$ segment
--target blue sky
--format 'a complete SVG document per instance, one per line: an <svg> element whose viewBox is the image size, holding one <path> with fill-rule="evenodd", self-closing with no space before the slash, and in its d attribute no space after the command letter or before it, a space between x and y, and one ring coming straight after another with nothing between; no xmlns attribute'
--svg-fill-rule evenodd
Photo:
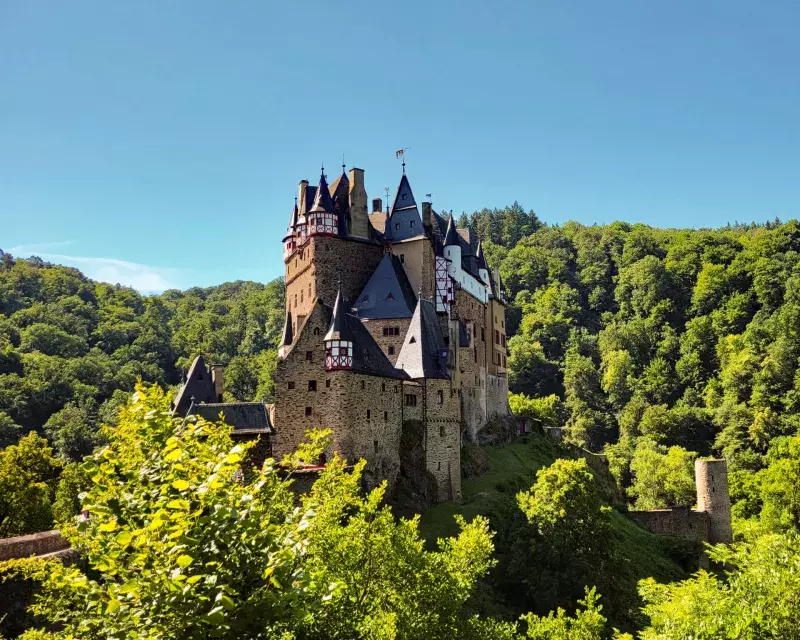
<svg viewBox="0 0 800 640"><path fill-rule="evenodd" d="M798 174L800 83L800 4L793 2L620 2L294 2L191 0L117 2L0 0L0 249L76 266L92 277L129 284L145 291L213 284L240 278L267 281L283 273L280 244L299 179L317 180L321 161L334 178L342 161L365 169L369 197L395 189L401 172L393 151L406 146L409 178L418 198L432 192L435 208L461 212L519 202L548 222L604 223L619 219L662 226L718 226L727 222L796 217L800 190Z"/></svg>

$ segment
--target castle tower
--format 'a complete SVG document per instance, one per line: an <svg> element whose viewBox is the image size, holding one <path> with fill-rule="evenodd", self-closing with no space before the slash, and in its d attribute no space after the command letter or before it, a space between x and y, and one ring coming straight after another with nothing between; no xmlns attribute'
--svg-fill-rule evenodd
<svg viewBox="0 0 800 640"><path fill-rule="evenodd" d="M329 187L323 168L317 187L310 186L304 179L299 186L297 214L293 212L284 242L284 253L286 288L286 311L292 324L287 335L295 339L318 298L329 307L334 304L341 280L341 293L346 300L354 300L383 256L383 246L368 237L366 230L369 223L366 217L366 193L363 189L363 171L353 170L349 179L343 172ZM361 191L363 196L356 197L352 207L350 197ZM356 233L350 234L348 227Z"/></svg>
<svg viewBox="0 0 800 640"><path fill-rule="evenodd" d="M709 541L712 544L732 542L731 513L731 506L728 485L726 460L722 459L698 459L695 463L697 498L697 510L707 512L709 517Z"/></svg>
<svg viewBox="0 0 800 640"><path fill-rule="evenodd" d="M457 281L460 281L461 263L461 246L458 239L458 234L456 230L454 218L450 216L444 241L444 256L449 262L447 266L448 274Z"/></svg>

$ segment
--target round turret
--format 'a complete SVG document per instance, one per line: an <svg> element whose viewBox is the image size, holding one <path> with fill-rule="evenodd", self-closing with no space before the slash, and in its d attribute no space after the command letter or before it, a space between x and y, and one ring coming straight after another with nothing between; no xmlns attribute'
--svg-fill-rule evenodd
<svg viewBox="0 0 800 640"><path fill-rule="evenodd" d="M709 542L713 544L722 543L730 543L732 539L731 518L731 506L728 485L726 460L722 459L697 459L695 465L697 500L697 510L707 512L709 519Z"/></svg>

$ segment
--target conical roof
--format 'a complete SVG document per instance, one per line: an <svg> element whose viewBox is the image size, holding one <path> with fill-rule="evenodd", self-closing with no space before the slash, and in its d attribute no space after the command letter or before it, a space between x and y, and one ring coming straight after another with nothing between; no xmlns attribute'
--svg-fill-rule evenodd
<svg viewBox="0 0 800 640"><path fill-rule="evenodd" d="M392 214L395 210L400 210L410 208L416 208L417 205L407 177L404 171L401 178L390 212L391 210Z"/></svg>
<svg viewBox="0 0 800 640"><path fill-rule="evenodd" d="M458 234L456 230L454 218L451 214L449 220L444 241L444 246L452 246L450 245L460 246Z"/></svg>
<svg viewBox="0 0 800 640"><path fill-rule="evenodd" d="M484 269L488 271L488 266L486 262L484 253L483 251L482 242L479 242L476 254L476 257L478 269Z"/></svg>
<svg viewBox="0 0 800 640"><path fill-rule="evenodd" d="M283 346L287 346L291 345L293 341L293 337L292 316L291 312L287 312L284 326L282 335L282 339L281 343Z"/></svg>
<svg viewBox="0 0 800 640"><path fill-rule="evenodd" d="M340 285L333 309L330 327L323 341L338 340L353 342L353 337L351 331L348 325L347 314L346 315L347 308L343 298Z"/></svg>
<svg viewBox="0 0 800 640"><path fill-rule="evenodd" d="M284 236L283 241L284 241L293 236L298 222L298 209L297 200L296 198L293 210L287 230L287 234Z"/></svg>
<svg viewBox="0 0 800 640"><path fill-rule="evenodd" d="M449 379L449 374L447 368L447 349L437 317L434 305L431 301L420 299L410 323L403 346L395 364L396 368L404 370L409 377L413 379L430 378Z"/></svg>
<svg viewBox="0 0 800 640"><path fill-rule="evenodd" d="M335 211L331 200L329 188L323 170L321 174L319 185L317 187L313 205L309 212L310 213L314 213L325 212L332 213Z"/></svg>

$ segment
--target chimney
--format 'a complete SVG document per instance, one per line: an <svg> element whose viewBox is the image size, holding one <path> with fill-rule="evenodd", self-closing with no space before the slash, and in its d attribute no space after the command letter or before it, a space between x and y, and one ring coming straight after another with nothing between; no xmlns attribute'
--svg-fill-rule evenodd
<svg viewBox="0 0 800 640"><path fill-rule="evenodd" d="M364 183L364 170L354 167L349 170L349 189L350 235L367 239L369 238L369 227L367 205L368 201Z"/></svg>
<svg viewBox="0 0 800 640"><path fill-rule="evenodd" d="M300 215L304 215L307 211L305 199L306 193L306 189L309 183L308 180L303 180L299 182L298 193L298 210Z"/></svg>
<svg viewBox="0 0 800 640"><path fill-rule="evenodd" d="M432 202L422 202L422 220L424 228L430 228L432 224Z"/></svg>
<svg viewBox="0 0 800 640"><path fill-rule="evenodd" d="M372 213L378 213L382 212L382 206L383 202L382 198L373 198L372 201Z"/></svg>
<svg viewBox="0 0 800 640"><path fill-rule="evenodd" d="M215 363L211 368L211 376L214 387L214 392L218 403L223 401L224 385L224 379L223 366Z"/></svg>

